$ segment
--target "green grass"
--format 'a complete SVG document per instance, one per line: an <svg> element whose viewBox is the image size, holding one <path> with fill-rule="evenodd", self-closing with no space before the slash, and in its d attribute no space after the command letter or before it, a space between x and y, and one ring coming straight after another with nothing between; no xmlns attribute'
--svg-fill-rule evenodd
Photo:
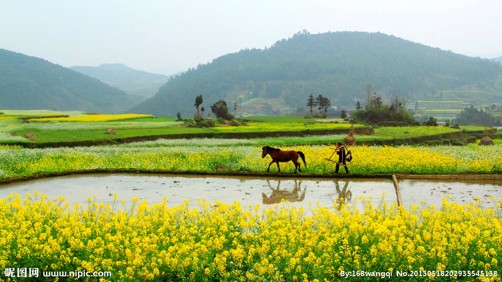
<svg viewBox="0 0 502 282"><path fill-rule="evenodd" d="M134 123L144 123L142 122L155 123L174 122L176 122L177 118L169 117L147 117L143 118L129 119L126 121ZM121 120L110 121L119 123L124 121L122 120Z"/></svg>
<svg viewBox="0 0 502 282"><path fill-rule="evenodd" d="M0 110L3 114L4 115L0 115L0 120L1 120L3 116L20 116L24 117L28 116L49 116L62 115L66 115L73 116L86 114L84 112L80 111L63 111L41 110Z"/></svg>
<svg viewBox="0 0 502 282"><path fill-rule="evenodd" d="M486 127L480 126L462 126L460 130L448 127L440 126L407 126L402 127L383 127L375 129L375 135L384 138L396 138L394 139L403 138L407 138L424 136L428 136L440 134L451 133L458 132L463 130L468 131L481 131L487 128Z"/></svg>
<svg viewBox="0 0 502 282"><path fill-rule="evenodd" d="M20 111L13 115L0 115L0 143L30 142L41 143L67 142L108 140L122 138L143 137L172 135L238 133L299 131L312 130L348 130L349 124L334 122L328 122L324 120L306 119L302 117L260 117L247 119L244 126L235 126L221 125L210 128L184 127L182 122L178 122L175 118L162 117L154 118L144 118L122 121L96 122L75 122L69 123L53 121L22 122L21 118L34 116L47 115L49 113L35 112L29 112L24 115ZM33 133L36 137L36 141L30 141L23 137L26 133ZM113 129L117 132L116 136L105 133L108 129Z"/></svg>
<svg viewBox="0 0 502 282"><path fill-rule="evenodd" d="M188 134L187 129L183 128L168 128L170 129L155 127L123 128L116 127L105 127L101 128L75 129L66 129L42 130L38 128L26 128L20 131L22 136L27 132L31 132L37 136L36 143L68 142L88 141L105 140L109 140L121 138L126 138L161 135L172 134ZM112 128L117 131L117 135L106 134L105 132L108 128ZM205 133L204 129L200 129L190 129L190 133Z"/></svg>
<svg viewBox="0 0 502 282"><path fill-rule="evenodd" d="M343 119L330 119L312 118L300 116L255 116L251 117L241 118L244 120L263 122L274 123L317 123L321 122L324 123L329 122L344 123Z"/></svg>
<svg viewBox="0 0 502 282"><path fill-rule="evenodd" d="M4 111L4 114L0 115L0 143L7 144L24 142L47 143L91 141L103 141L115 139L172 135L184 137L194 134L213 134L216 138L218 134L237 133L243 133L248 134L261 133L299 132L298 136L289 136L289 138L282 138L275 136L271 138L259 138L260 142L272 145L308 144L331 144L342 140L351 125L340 119L317 119L294 116L265 116L249 117L243 120L243 126L235 126L221 125L209 128L185 127L182 122L178 122L175 118L169 117L140 118L131 120L100 122L60 122L54 121L34 122L23 122L22 118L45 115L75 115L84 114L80 112L25 111ZM356 136L358 142L374 140L383 140L402 139L463 131L482 131L485 127L463 126L460 130L446 127L421 127L386 127L376 128L374 135L364 136L360 135ZM343 134L316 135L302 136L304 132L318 131L321 130L341 130ZM32 142L24 137L26 133L34 134L37 138ZM107 129L114 129L117 133L116 135L106 134ZM355 124L356 129L365 126L360 124Z"/></svg>

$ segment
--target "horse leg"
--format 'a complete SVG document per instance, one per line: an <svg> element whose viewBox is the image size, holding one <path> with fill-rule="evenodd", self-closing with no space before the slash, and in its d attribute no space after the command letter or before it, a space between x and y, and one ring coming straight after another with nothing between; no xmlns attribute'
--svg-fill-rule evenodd
<svg viewBox="0 0 502 282"><path fill-rule="evenodd" d="M278 168L278 172L280 172L280 168L279 163L277 160L276 163Z"/></svg>
<svg viewBox="0 0 502 282"><path fill-rule="evenodd" d="M271 164L275 162L276 161L272 161L269 165L267 169L267 172L269 172L269 171Z"/></svg>
<svg viewBox="0 0 502 282"><path fill-rule="evenodd" d="M297 172L297 168L301 173L300 164L297 160L292 160L293 164L294 162L295 168L295 173Z"/></svg>

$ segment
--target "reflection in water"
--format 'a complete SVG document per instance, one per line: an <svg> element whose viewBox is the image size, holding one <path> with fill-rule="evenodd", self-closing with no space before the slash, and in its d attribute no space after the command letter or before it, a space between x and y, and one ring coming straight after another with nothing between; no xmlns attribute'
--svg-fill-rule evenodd
<svg viewBox="0 0 502 282"><path fill-rule="evenodd" d="M165 197L170 207L180 205L189 201L191 207L198 207L199 198L210 202L219 201L223 203L241 202L242 206L254 206L258 203L272 202L274 198L278 202L282 199L289 200L291 205L308 209L314 204L335 208L343 203L363 209L365 204L358 199L362 197L369 200L371 204L377 206L383 202L393 203L396 199L392 182L387 179L325 179L298 179L296 185L293 178L281 178L280 188L278 184L279 179L270 177L267 183L264 178L246 177L199 177L172 175L106 174L98 174L94 175L81 175L50 178L0 185L0 199L7 198L10 193L16 193L23 197L28 193L32 195L36 191L52 200L64 195L71 207L75 204L86 206L88 197L95 198L98 203L112 203L116 200L109 195L117 194L120 199L129 203L133 197L152 204L162 203ZM500 180L490 181L477 180L473 182L434 180L410 180L404 179L399 181L404 207L414 204L420 205L423 200L428 205L442 206L442 198L449 197L450 201L460 204L473 202L477 198L481 199L482 208L497 208L495 202L502 198L502 184ZM308 197L304 190L309 190Z"/></svg>
<svg viewBox="0 0 502 282"><path fill-rule="evenodd" d="M267 183L272 192L270 196L268 196L264 193L262 193L262 204L275 204L279 203L284 200L290 202L300 202L304 200L305 196L306 188L301 191L301 181L294 180L295 184L293 191L284 190L280 190L281 180L277 180L277 188L274 189L271 185L269 180L267 180Z"/></svg>
<svg viewBox="0 0 502 282"><path fill-rule="evenodd" d="M337 195L337 199L333 201L334 200L332 200L335 206L338 210L341 210L342 206L350 202L352 198L352 192L348 189L349 181L345 181L345 183L342 190L340 187L339 180L334 180Z"/></svg>

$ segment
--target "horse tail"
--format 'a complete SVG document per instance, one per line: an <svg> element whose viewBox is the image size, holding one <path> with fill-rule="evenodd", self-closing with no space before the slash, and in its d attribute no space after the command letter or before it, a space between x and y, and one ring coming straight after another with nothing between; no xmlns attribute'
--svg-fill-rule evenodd
<svg viewBox="0 0 502 282"><path fill-rule="evenodd" d="M307 164L306 166L305 156L303 152L299 151L298 152L298 153L303 161L303 162L306 168Z"/></svg>

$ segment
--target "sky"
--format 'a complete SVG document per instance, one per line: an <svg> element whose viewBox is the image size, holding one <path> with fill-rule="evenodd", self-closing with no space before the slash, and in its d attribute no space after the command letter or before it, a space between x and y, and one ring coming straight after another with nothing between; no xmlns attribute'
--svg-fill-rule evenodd
<svg viewBox="0 0 502 282"><path fill-rule="evenodd" d="M96 66L106 63L121 63L135 69L168 75L188 70L200 64L206 64L223 55L253 48L263 49L272 46L275 42L292 37L295 33L305 30L313 34L329 32L348 31L379 32L429 46L469 56L491 58L502 56L502 1L498 0L210 0L53 0L0 0L0 48L40 58L65 67L76 66Z"/></svg>

